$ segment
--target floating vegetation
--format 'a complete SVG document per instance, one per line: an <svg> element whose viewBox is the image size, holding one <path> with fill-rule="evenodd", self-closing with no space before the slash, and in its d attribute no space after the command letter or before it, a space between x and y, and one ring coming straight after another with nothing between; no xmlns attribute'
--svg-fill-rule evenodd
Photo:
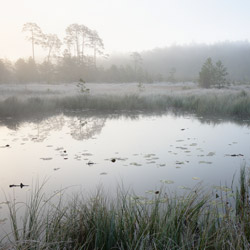
<svg viewBox="0 0 250 250"><path fill-rule="evenodd" d="M52 170L56 171L60 169L61 168L55 168Z"/></svg>
<svg viewBox="0 0 250 250"><path fill-rule="evenodd" d="M143 165L136 162L132 162L131 164L130 162L130 165L137 166L141 166Z"/></svg>
<svg viewBox="0 0 250 250"><path fill-rule="evenodd" d="M176 142L183 142L185 140L183 140L179 139L181 140L176 140Z"/></svg>
<svg viewBox="0 0 250 250"><path fill-rule="evenodd" d="M199 180L201 178L197 177L192 177L193 180Z"/></svg>
<svg viewBox="0 0 250 250"><path fill-rule="evenodd" d="M144 193L150 194L154 194L156 192L153 190L149 190Z"/></svg>
<svg viewBox="0 0 250 250"><path fill-rule="evenodd" d="M128 158L124 158L118 157L119 158L115 158L120 161L124 161L128 160Z"/></svg>
<svg viewBox="0 0 250 250"><path fill-rule="evenodd" d="M191 143L190 146L197 146L199 144L195 143Z"/></svg>
<svg viewBox="0 0 250 250"><path fill-rule="evenodd" d="M102 173L99 174L101 175L107 175L107 173L106 172L102 172Z"/></svg>
<svg viewBox="0 0 250 250"><path fill-rule="evenodd" d="M185 150L189 149L186 147L175 147L178 149Z"/></svg>
<svg viewBox="0 0 250 250"><path fill-rule="evenodd" d="M63 150L63 147L59 147L54 150L59 151Z"/></svg>
<svg viewBox="0 0 250 250"><path fill-rule="evenodd" d="M144 158L150 158L156 155L152 153L153 154L148 154L144 155Z"/></svg>
<svg viewBox="0 0 250 250"><path fill-rule="evenodd" d="M43 157L39 159L47 161L54 159L51 157Z"/></svg>
<svg viewBox="0 0 250 250"><path fill-rule="evenodd" d="M83 156L93 156L93 154L89 153L82 153Z"/></svg>
<svg viewBox="0 0 250 250"><path fill-rule="evenodd" d="M214 185L213 188L220 191L227 192L231 192L232 190L233 189L226 187L228 186L218 186Z"/></svg>
<svg viewBox="0 0 250 250"><path fill-rule="evenodd" d="M241 154L226 154L225 156L238 157L243 157L245 155Z"/></svg>
<svg viewBox="0 0 250 250"><path fill-rule="evenodd" d="M146 164L155 164L157 162L153 161L150 161L146 162Z"/></svg>
<svg viewBox="0 0 250 250"><path fill-rule="evenodd" d="M179 165L183 165L185 163L182 161L176 161L175 165L176 164Z"/></svg>
<svg viewBox="0 0 250 250"><path fill-rule="evenodd" d="M199 161L199 164L212 164L212 162L208 161Z"/></svg>
<svg viewBox="0 0 250 250"><path fill-rule="evenodd" d="M182 186L177 186L181 189L188 190L190 190L192 189L186 186L180 185Z"/></svg>
<svg viewBox="0 0 250 250"><path fill-rule="evenodd" d="M165 164L158 164L159 167L165 167L167 165Z"/></svg>
<svg viewBox="0 0 250 250"><path fill-rule="evenodd" d="M210 152L206 155L209 156L213 156L217 153L213 152Z"/></svg>
<svg viewBox="0 0 250 250"><path fill-rule="evenodd" d="M175 182L172 180L161 180L159 181L165 184L173 184Z"/></svg>
<svg viewBox="0 0 250 250"><path fill-rule="evenodd" d="M154 160L158 160L160 158L156 157L153 157L150 159Z"/></svg>

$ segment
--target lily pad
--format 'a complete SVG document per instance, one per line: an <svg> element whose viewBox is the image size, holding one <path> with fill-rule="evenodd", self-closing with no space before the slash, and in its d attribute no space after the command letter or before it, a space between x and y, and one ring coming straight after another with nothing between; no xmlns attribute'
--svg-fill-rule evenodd
<svg viewBox="0 0 250 250"><path fill-rule="evenodd" d="M173 184L175 182L171 180L160 180L160 182L167 184Z"/></svg>
<svg viewBox="0 0 250 250"><path fill-rule="evenodd" d="M131 162L133 163L130 163L130 165L139 166L143 166L140 164L135 162Z"/></svg>
<svg viewBox="0 0 250 250"><path fill-rule="evenodd" d="M199 164L212 164L212 162L206 161L199 161Z"/></svg>
<svg viewBox="0 0 250 250"><path fill-rule="evenodd" d="M176 147L177 149L186 150L189 148L183 147Z"/></svg>
<svg viewBox="0 0 250 250"><path fill-rule="evenodd" d="M159 167L163 167L167 165L165 164L158 164Z"/></svg>
<svg viewBox="0 0 250 250"><path fill-rule="evenodd" d="M193 180L199 180L201 178L197 177L192 177Z"/></svg>
<svg viewBox="0 0 250 250"><path fill-rule="evenodd" d="M152 158L150 157L155 156L155 154L151 153L153 154L148 154L144 155L144 158Z"/></svg>
<svg viewBox="0 0 250 250"><path fill-rule="evenodd" d="M40 158L40 159L48 161L48 160L52 160L54 158L48 157L44 157Z"/></svg>
<svg viewBox="0 0 250 250"><path fill-rule="evenodd" d="M185 186L179 186L180 189L189 190L191 189Z"/></svg>
<svg viewBox="0 0 250 250"><path fill-rule="evenodd" d="M225 186L213 186L214 189L219 190L224 192L228 192L232 191L232 189Z"/></svg>
<svg viewBox="0 0 250 250"><path fill-rule="evenodd" d="M179 165L183 165L185 163L181 161L176 161L175 165L176 164Z"/></svg>
<svg viewBox="0 0 250 250"><path fill-rule="evenodd" d="M101 175L107 175L107 173L106 172L102 172L102 173L99 174Z"/></svg>
<svg viewBox="0 0 250 250"><path fill-rule="evenodd" d="M209 156L214 156L215 154L215 152L210 152L206 155Z"/></svg>

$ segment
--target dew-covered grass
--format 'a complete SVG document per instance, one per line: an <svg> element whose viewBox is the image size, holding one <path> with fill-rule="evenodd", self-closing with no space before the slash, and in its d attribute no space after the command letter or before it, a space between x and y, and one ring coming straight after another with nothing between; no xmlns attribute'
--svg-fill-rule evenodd
<svg viewBox="0 0 250 250"><path fill-rule="evenodd" d="M234 190L217 187L216 193L205 189L197 185L193 190L189 190L182 195L176 195L160 190L153 190L144 197L138 196L130 192L118 191L115 198L110 197L100 190L88 198L82 193L66 201L62 196L55 195L49 198L45 197L41 187L34 192L27 204L19 204L15 201L8 203L12 232L2 239L2 247L9 249L250 249L250 203L249 199L250 189L249 176L244 166L241 170L239 183ZM18 213L24 209L25 213L19 223Z"/></svg>
<svg viewBox="0 0 250 250"><path fill-rule="evenodd" d="M250 115L250 95L245 92L240 93L218 93L220 94L212 93L205 94L173 95L155 95L145 96L136 94L124 95L120 96L114 95L100 95L96 96L92 95L83 95L60 97L48 97L44 98L40 97L30 97L26 99L21 99L18 97L10 97L0 102L0 117L13 117L30 116L40 114L56 113L71 110L90 110L110 112L119 111L138 111L161 112L173 111L174 112L187 112L194 113L198 115L210 115L226 117L243 118L248 118Z"/></svg>
<svg viewBox="0 0 250 250"><path fill-rule="evenodd" d="M18 92L18 86L12 89L3 89L0 97L0 117L15 117L30 116L40 114L56 113L71 110L90 110L110 112L119 111L133 111L164 112L168 111L179 112L190 112L199 115L210 115L228 117L245 118L250 116L250 95L248 89L235 88L223 89L201 89L192 85L187 90L180 86L170 86L162 84L158 84L145 85L145 91L139 91L135 84L112 85L104 84L88 85L89 92L85 93L79 92L76 85L69 85L52 86L51 90L47 85L45 89L39 86L21 88Z"/></svg>

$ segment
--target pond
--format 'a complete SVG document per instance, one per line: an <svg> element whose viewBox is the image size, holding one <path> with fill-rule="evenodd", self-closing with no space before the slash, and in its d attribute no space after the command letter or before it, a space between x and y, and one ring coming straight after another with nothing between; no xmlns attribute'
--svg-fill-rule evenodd
<svg viewBox="0 0 250 250"><path fill-rule="evenodd" d="M46 179L45 192L52 192L66 187L72 190L79 189L89 192L100 186L109 191L116 190L119 185L126 189L131 188L137 193L142 194L150 190L157 190L163 186L167 186L171 190L175 191L179 189L191 188L199 182L202 182L204 186L223 185L230 186L234 175L239 173L240 166L249 162L250 136L250 129L247 123L242 124L223 120L208 120L188 115L177 116L168 114L153 115L141 114L112 115L71 112L34 121L24 122L17 124L10 120L3 122L0 128L0 144L1 168L0 185L5 194L14 193L19 197L23 197L34 187L35 183L43 183ZM23 188L17 187L10 188L9 185L18 185L22 183L28 186Z"/></svg>
<svg viewBox="0 0 250 250"><path fill-rule="evenodd" d="M189 115L131 113L119 114L104 114L89 112L69 112L63 114L26 121L19 121L9 118L1 121L0 132L0 145L1 167L0 184L1 190L0 223L5 231L9 231L7 206L1 205L9 199L19 202L25 202L37 185L45 184L43 190L49 197L63 189L70 194L81 191L87 196L96 191L100 187L110 195L115 194L118 188L133 190L136 194L141 196L156 192L162 188L174 193L183 192L194 187L199 183L208 189L217 186L230 188L234 177L237 181L242 164L249 165L250 135L250 129L248 121L240 122L211 119ZM21 183L28 186L20 186Z"/></svg>

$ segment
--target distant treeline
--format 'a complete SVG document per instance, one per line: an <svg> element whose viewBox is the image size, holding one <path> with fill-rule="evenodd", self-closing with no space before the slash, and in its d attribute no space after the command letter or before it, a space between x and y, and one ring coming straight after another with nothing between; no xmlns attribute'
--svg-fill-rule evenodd
<svg viewBox="0 0 250 250"><path fill-rule="evenodd" d="M158 48L150 51L136 52L118 55L112 55L105 59L101 57L96 58L95 52L92 57L83 54L83 51L72 50L75 54L67 50L52 59L48 57L42 62L36 62L33 57L26 59L19 58L16 62L12 62L6 59L0 59L0 83L20 83L43 82L49 83L72 82L77 82L80 78L87 82L147 82L149 83L165 81L173 82L186 81L198 81L200 72L203 64L209 56L214 61L220 60L226 68L228 73L227 79L232 82L237 82L250 83L250 46L249 42L224 42L211 45L202 45L174 46L163 48Z"/></svg>

